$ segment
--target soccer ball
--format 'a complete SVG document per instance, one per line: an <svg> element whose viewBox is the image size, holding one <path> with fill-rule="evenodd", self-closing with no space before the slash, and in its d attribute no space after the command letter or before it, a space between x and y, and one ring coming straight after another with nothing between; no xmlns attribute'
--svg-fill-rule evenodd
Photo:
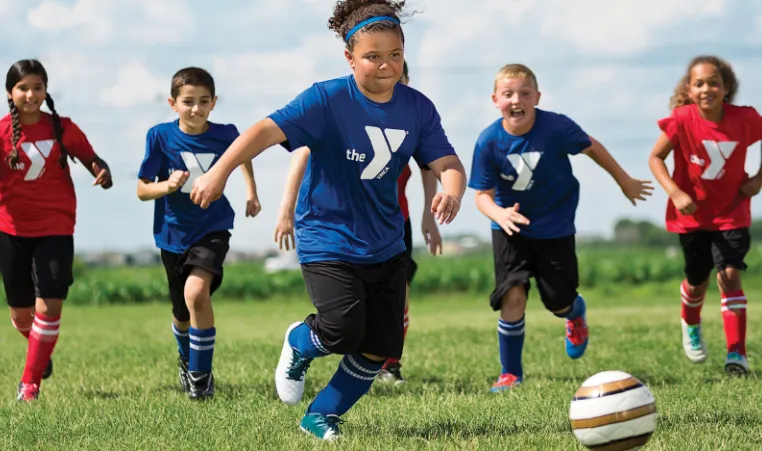
<svg viewBox="0 0 762 451"><path fill-rule="evenodd" d="M574 434L582 445L592 450L621 451L639 449L647 443L656 427L657 415L655 400L651 392L641 381L629 374L621 371L604 371L596 374L584 381L576 392L570 406L569 416Z"/></svg>

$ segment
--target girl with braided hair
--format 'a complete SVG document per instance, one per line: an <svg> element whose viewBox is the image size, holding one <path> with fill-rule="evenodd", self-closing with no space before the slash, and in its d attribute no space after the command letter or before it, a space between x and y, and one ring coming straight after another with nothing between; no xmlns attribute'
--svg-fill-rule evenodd
<svg viewBox="0 0 762 451"><path fill-rule="evenodd" d="M62 304L73 281L72 270L74 254L73 237L76 215L76 197L67 159L81 161L95 177L94 184L108 190L112 185L110 172L106 163L96 155L83 132L68 118L59 116L52 98L47 91L49 76L38 60L21 60L11 66L6 77L6 90L10 113L0 120L0 270L13 325L28 341L26 362L17 394L17 400L28 402L38 398L41 381L52 374L51 356L58 337ZM44 101L51 113L41 112L40 107Z"/></svg>

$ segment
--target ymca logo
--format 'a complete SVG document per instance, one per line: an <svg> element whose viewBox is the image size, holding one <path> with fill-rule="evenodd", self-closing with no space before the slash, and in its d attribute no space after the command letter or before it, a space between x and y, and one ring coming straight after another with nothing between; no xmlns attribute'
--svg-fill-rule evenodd
<svg viewBox="0 0 762 451"><path fill-rule="evenodd" d="M533 179L533 174L536 167L540 160L542 153L537 151L532 151L521 154L510 154L506 157L513 167L517 174L517 176L512 186L512 189L518 191L530 190L534 182ZM514 180L512 176L505 176L501 174L502 178L510 181Z"/></svg>
<svg viewBox="0 0 762 451"><path fill-rule="evenodd" d="M704 170L702 174L702 179L709 180L717 180L723 176L726 162L731 156L737 146L738 142L730 141L722 141L720 142L708 140L704 140L702 143L710 159L709 165ZM702 167L706 164L704 160L695 155L690 155L690 162Z"/></svg>
<svg viewBox="0 0 762 451"><path fill-rule="evenodd" d="M42 140L44 141L26 142L21 143L21 148L30 160L30 164L24 177L24 181L30 181L39 179L44 174L46 162L51 153L55 140ZM25 170L24 163L18 163L13 170Z"/></svg>
<svg viewBox="0 0 762 451"><path fill-rule="evenodd" d="M392 154L397 152L400 148L406 137L408 132L404 130L386 128L382 131L380 128L366 125L365 129L371 144L374 154L373 158L365 168L361 174L361 179L368 180L376 178L380 179L390 170L387 166L391 160ZM366 155L363 153L359 153L354 149L348 149L346 152L346 158L351 161L364 162Z"/></svg>
<svg viewBox="0 0 762 451"><path fill-rule="evenodd" d="M183 186L182 186L180 191L184 193L190 194L193 186L195 179L208 171L217 155L213 153L202 153L180 152L182 159L190 175Z"/></svg>

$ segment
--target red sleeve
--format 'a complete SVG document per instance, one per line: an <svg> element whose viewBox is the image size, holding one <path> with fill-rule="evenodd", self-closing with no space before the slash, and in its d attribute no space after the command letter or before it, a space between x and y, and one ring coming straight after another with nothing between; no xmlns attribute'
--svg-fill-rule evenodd
<svg viewBox="0 0 762 451"><path fill-rule="evenodd" d="M679 141L678 134L678 130L677 119L674 114L670 116L662 119L657 122L659 127L667 136L674 148L677 146Z"/></svg>
<svg viewBox="0 0 762 451"><path fill-rule="evenodd" d="M63 138L63 142L66 149L70 154L79 160L84 163L89 163L93 161L96 155L89 141L81 129L70 120L62 119L62 125L64 129Z"/></svg>
<svg viewBox="0 0 762 451"><path fill-rule="evenodd" d="M750 134L750 143L755 143L758 141L762 140L762 118L755 108L751 107L748 107L748 120L751 125Z"/></svg>

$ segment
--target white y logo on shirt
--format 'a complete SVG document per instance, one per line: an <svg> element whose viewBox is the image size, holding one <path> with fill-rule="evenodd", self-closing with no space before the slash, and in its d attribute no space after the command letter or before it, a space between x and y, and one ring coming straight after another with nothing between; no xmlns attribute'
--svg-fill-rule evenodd
<svg viewBox="0 0 762 451"><path fill-rule="evenodd" d="M25 181L37 180L44 174L45 164L52 150L55 140L42 140L44 141L28 142L21 143L22 149L30 160L30 165L25 175L24 180ZM19 164L19 169L23 169L23 164Z"/></svg>
<svg viewBox="0 0 762 451"><path fill-rule="evenodd" d="M512 187L513 190L520 191L524 191L530 189L533 183L533 172L540 160L542 153L537 151L532 151L521 154L509 154L507 158L518 175Z"/></svg>
<svg viewBox="0 0 762 451"><path fill-rule="evenodd" d="M703 140L702 143L706 151L710 158L709 166L707 166L702 174L702 179L709 180L715 180L721 178L724 173L724 169L726 162L730 157L734 151L738 143L733 141L721 141ZM693 156L691 156L691 161L693 162Z"/></svg>
<svg viewBox="0 0 762 451"><path fill-rule="evenodd" d="M208 171L217 155L213 153L202 153L180 152L182 159L190 175L182 187L180 191L184 193L190 194L195 179Z"/></svg>
<svg viewBox="0 0 762 451"><path fill-rule="evenodd" d="M363 171L360 178L366 180L383 177L388 170L387 165L391 160L392 153L396 153L399 149L404 141L408 132L404 130L386 128L382 131L379 127L366 126L365 129L371 143L374 153L373 159Z"/></svg>

